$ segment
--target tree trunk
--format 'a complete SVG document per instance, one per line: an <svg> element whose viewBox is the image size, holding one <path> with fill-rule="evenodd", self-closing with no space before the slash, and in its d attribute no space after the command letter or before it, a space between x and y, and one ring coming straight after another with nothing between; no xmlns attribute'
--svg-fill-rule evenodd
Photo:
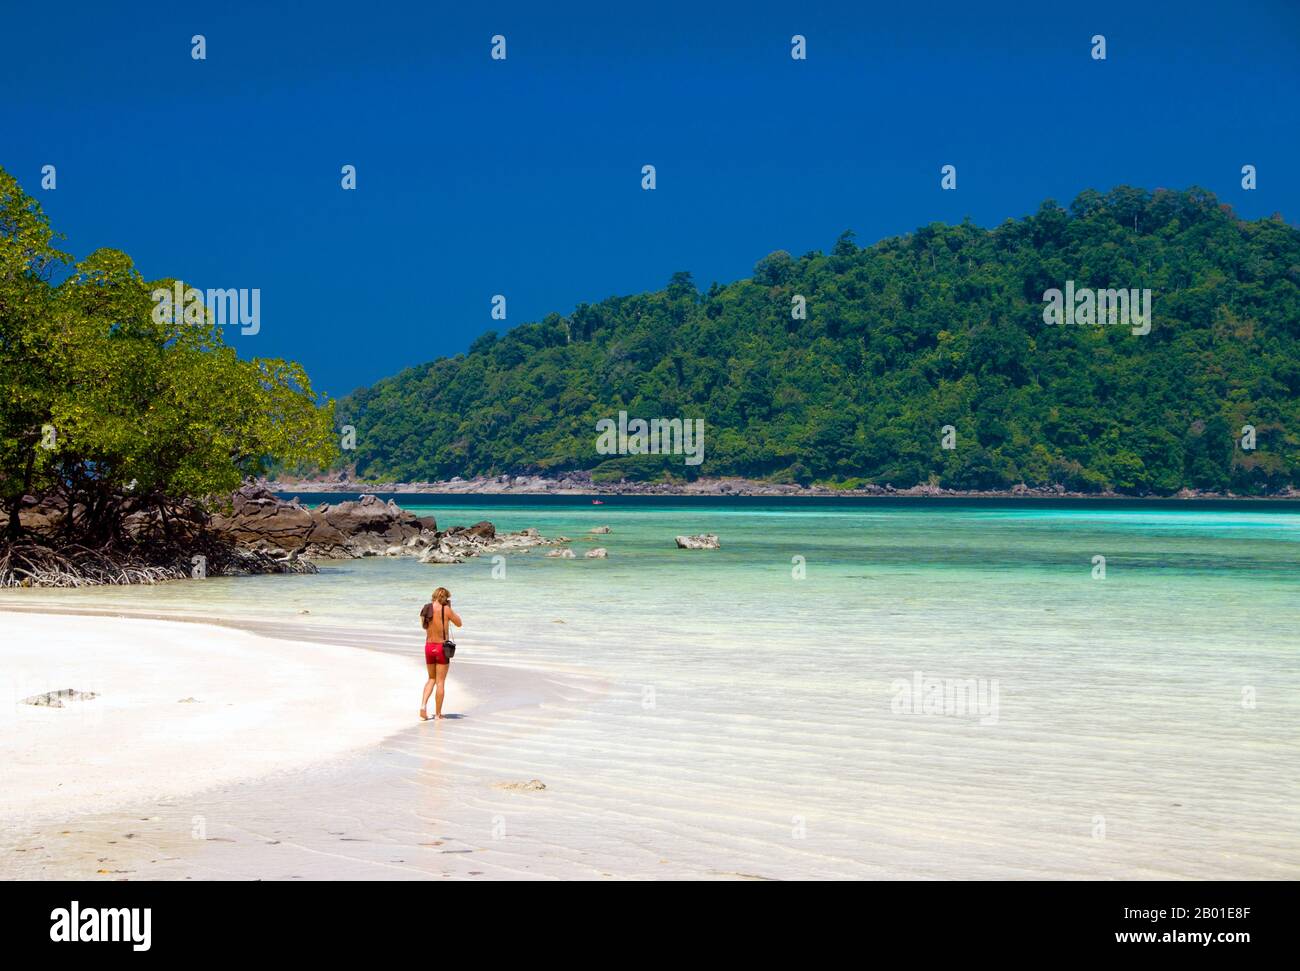
<svg viewBox="0 0 1300 971"><path fill-rule="evenodd" d="M21 506L22 498L21 496L7 505L8 521L6 525L5 535L6 541L11 543L15 542L20 538L21 532L21 525L19 519L19 509Z"/></svg>
<svg viewBox="0 0 1300 971"><path fill-rule="evenodd" d="M158 509L162 530L164 543L169 547L172 543L173 539L172 526L172 519L168 515L168 502L166 498L163 498L158 501Z"/></svg>
<svg viewBox="0 0 1300 971"><path fill-rule="evenodd" d="M22 531L20 512L23 500L30 490L34 468L35 451L33 446L28 455L24 471L23 486L21 493L12 503L9 510L9 517L6 529L6 537L9 542L15 542L20 538Z"/></svg>

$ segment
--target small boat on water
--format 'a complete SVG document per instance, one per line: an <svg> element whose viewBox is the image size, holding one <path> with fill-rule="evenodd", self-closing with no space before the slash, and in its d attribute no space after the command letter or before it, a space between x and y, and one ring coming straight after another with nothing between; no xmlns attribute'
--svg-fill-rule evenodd
<svg viewBox="0 0 1300 971"><path fill-rule="evenodd" d="M593 499L591 501L593 505L600 505L604 504L603 500Z"/></svg>

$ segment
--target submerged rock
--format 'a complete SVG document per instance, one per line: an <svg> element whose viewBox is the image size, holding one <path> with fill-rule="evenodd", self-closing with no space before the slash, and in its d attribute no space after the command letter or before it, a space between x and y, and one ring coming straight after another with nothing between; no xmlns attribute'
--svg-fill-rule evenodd
<svg viewBox="0 0 1300 971"><path fill-rule="evenodd" d="M570 549L558 549L550 551L545 555L549 558L574 558L575 556L574 552Z"/></svg>
<svg viewBox="0 0 1300 971"><path fill-rule="evenodd" d="M676 536L675 540L677 547L683 549L720 549L719 537L715 534L697 534L688 536Z"/></svg>
<svg viewBox="0 0 1300 971"><path fill-rule="evenodd" d="M591 529L588 533L597 534L607 534L611 532L611 528L607 525L603 525Z"/></svg>
<svg viewBox="0 0 1300 971"><path fill-rule="evenodd" d="M607 558L608 554L606 548L593 548L585 553L585 558Z"/></svg>
<svg viewBox="0 0 1300 971"><path fill-rule="evenodd" d="M444 551L438 548L431 547L421 554L418 561L422 563L443 564L455 564L463 561L453 554Z"/></svg>

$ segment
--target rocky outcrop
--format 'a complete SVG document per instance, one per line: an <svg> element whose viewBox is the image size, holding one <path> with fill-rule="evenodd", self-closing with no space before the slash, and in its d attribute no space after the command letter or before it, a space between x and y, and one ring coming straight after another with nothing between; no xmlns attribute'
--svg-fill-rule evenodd
<svg viewBox="0 0 1300 971"><path fill-rule="evenodd" d="M174 505L165 515L155 506L131 511L129 504L123 520L124 541L118 548L90 549L64 543L56 549L44 544L57 535L67 517L66 503L27 501L21 511L24 526L38 539L0 545L0 586L75 586L106 583L149 583L175 579L271 573L316 573L315 559L349 559L368 556L413 556L428 564L455 563L483 554L509 553L570 542L567 537L545 538L535 529L500 535L488 520L439 532L434 517L422 517L373 495L309 508L296 498L285 500L259 483L249 483L232 494L228 502L208 516L204 504L188 500Z"/></svg>
<svg viewBox="0 0 1300 971"><path fill-rule="evenodd" d="M607 558L608 554L607 550L604 548L594 548L585 553L585 558Z"/></svg>
<svg viewBox="0 0 1300 971"><path fill-rule="evenodd" d="M284 500L260 485L248 484L232 495L230 508L212 516L211 529L227 536L241 547L257 551L289 553L309 558L348 559L363 556L416 554L437 540L436 523L432 517L419 517L397 505L392 499L385 503L372 494L333 505L323 503L310 510L297 499Z"/></svg>
<svg viewBox="0 0 1300 971"><path fill-rule="evenodd" d="M343 536L295 500L286 502L264 488L249 485L238 490L231 496L231 507L212 516L211 525L214 530L225 535L243 548L301 553L311 541L316 540L328 544L343 543Z"/></svg>
<svg viewBox="0 0 1300 971"><path fill-rule="evenodd" d="M213 527L244 547L252 549L271 549L308 559L328 558L345 559L368 556L415 556L427 564L452 564L485 554L508 553L568 542L567 537L545 538L535 528L499 535L491 522L482 521L469 526L455 526L439 532L434 517L419 517L390 500L386 502L373 495L362 495L359 499L307 508L296 499L284 500L260 485L249 484L234 494L229 511L213 518Z"/></svg>
<svg viewBox="0 0 1300 971"><path fill-rule="evenodd" d="M434 540L436 532L436 523L433 517L421 517L401 508L392 498L385 503L373 495L364 495L357 499L333 505L323 503L314 510L329 528L344 537L344 547L354 555L377 555L386 553L393 548L402 549L426 545Z"/></svg>
<svg viewBox="0 0 1300 971"><path fill-rule="evenodd" d="M591 528L588 532L592 534L610 534L611 528L607 525Z"/></svg>
<svg viewBox="0 0 1300 971"><path fill-rule="evenodd" d="M213 519L213 527L249 549L273 549L306 559L328 558L345 559L368 556L414 556L428 564L454 564L483 554L510 553L568 542L567 537L545 538L534 528L501 535L488 520L438 531L434 517L420 517L398 506L393 500L384 501L371 494L337 504L323 503L310 510L295 499L285 501L261 485L249 484L234 494L230 511Z"/></svg>
<svg viewBox="0 0 1300 971"><path fill-rule="evenodd" d="M569 542L567 537L544 538L536 528L529 528L515 533L497 534L494 525L485 521L466 527L453 527L437 535L435 542L420 555L421 562L436 564L457 563L469 558L487 554L510 553L522 552L535 547L556 545Z"/></svg>
<svg viewBox="0 0 1300 971"><path fill-rule="evenodd" d="M570 549L565 548L563 549L557 549L550 551L545 555L549 558L575 558L575 553Z"/></svg>
<svg viewBox="0 0 1300 971"><path fill-rule="evenodd" d="M687 536L675 536L676 546L681 549L720 549L720 544L717 534L698 534Z"/></svg>

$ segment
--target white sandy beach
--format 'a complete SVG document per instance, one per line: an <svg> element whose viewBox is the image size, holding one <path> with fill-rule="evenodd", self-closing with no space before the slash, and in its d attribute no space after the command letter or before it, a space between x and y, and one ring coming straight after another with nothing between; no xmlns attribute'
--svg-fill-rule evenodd
<svg viewBox="0 0 1300 971"><path fill-rule="evenodd" d="M4 700L0 741L0 817L62 815L102 811L122 803L183 794L312 764L380 740L415 721L423 669L419 660L348 647L283 640L202 624L133 619L0 612L0 691ZM23 698L68 688L98 693L94 700L68 701L62 709L21 704ZM461 707L467 696L457 687Z"/></svg>

